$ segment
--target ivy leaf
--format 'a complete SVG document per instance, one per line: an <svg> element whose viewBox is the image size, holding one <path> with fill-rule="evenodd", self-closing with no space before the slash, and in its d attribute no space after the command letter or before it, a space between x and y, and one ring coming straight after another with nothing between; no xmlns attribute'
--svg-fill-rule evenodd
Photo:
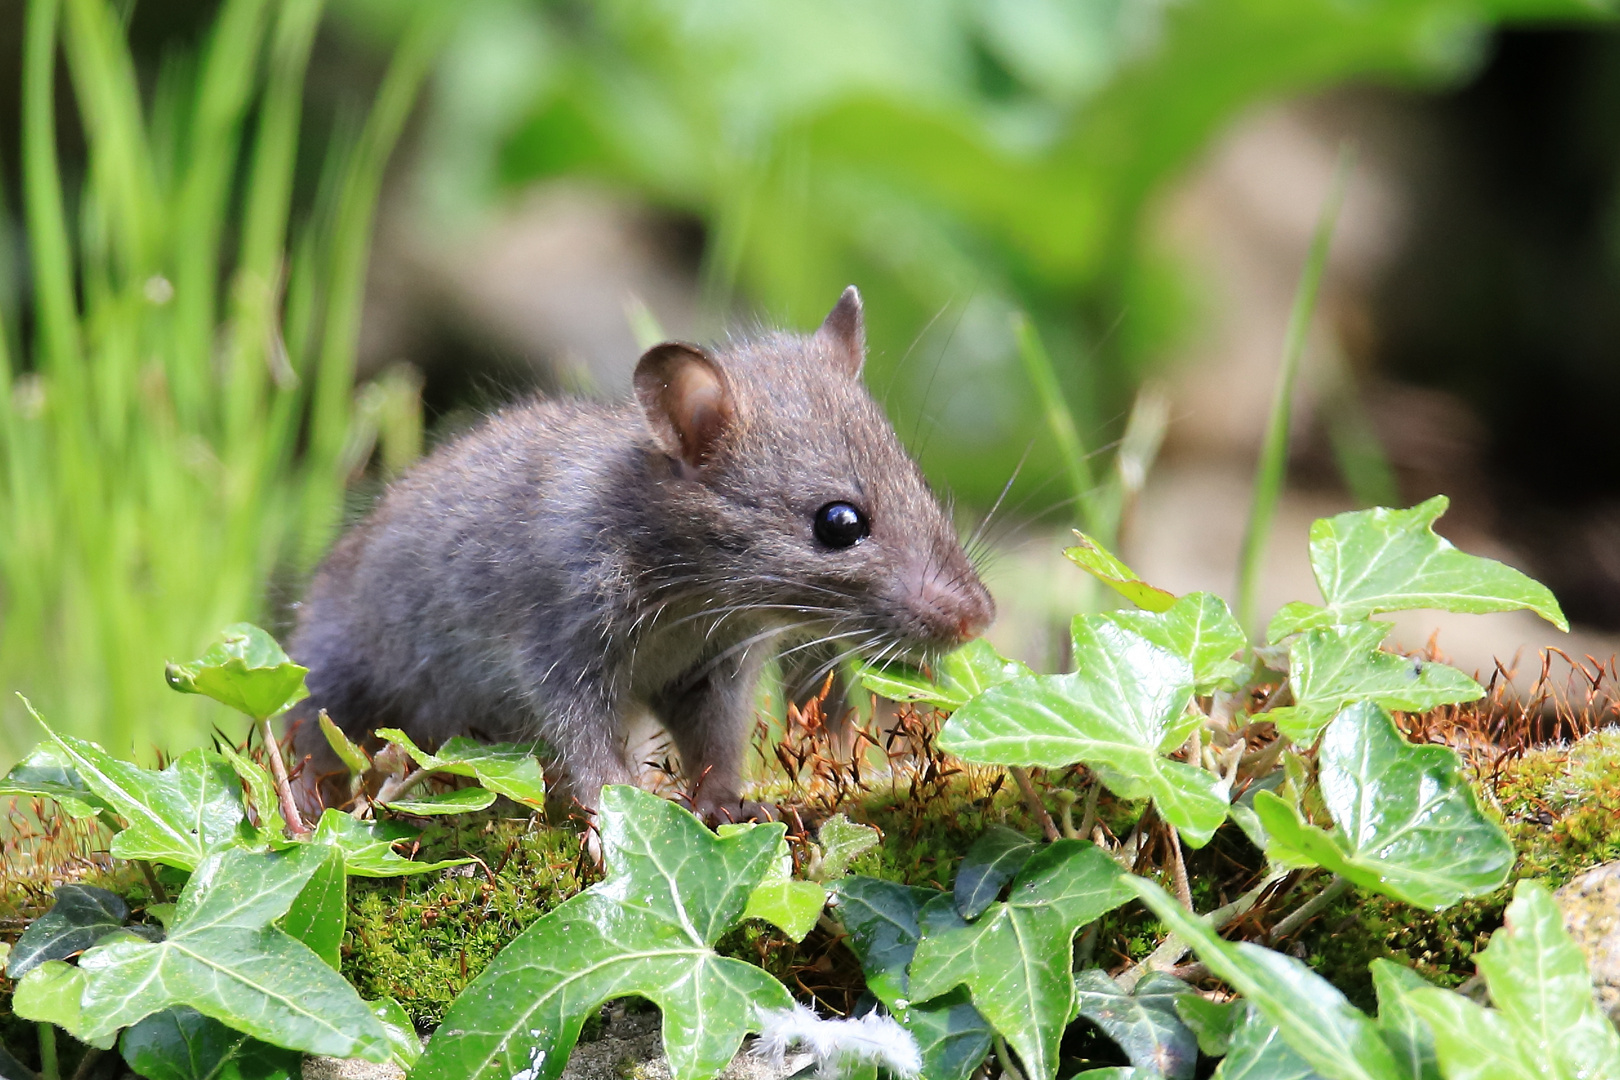
<svg viewBox="0 0 1620 1080"><path fill-rule="evenodd" d="M361 822L336 809L327 808L307 843L316 846L329 846L341 851L344 862L344 872L350 876L384 878L425 873L467 864L474 860L466 858L445 860L437 862L418 862L399 856L393 845L418 835L415 830L393 822Z"/></svg>
<svg viewBox="0 0 1620 1080"><path fill-rule="evenodd" d="M1085 840L1057 840L1031 857L1013 882L1009 900L992 904L971 924L961 918L951 898L943 896L928 904L920 914L921 936L909 971L912 997L925 1001L965 984L977 1009L1013 1045L1030 1076L1050 1080L1056 1075L1058 1044L1064 1027L1075 1014L1075 985L1071 971L1073 938L1082 926L1131 898L1121 879L1126 875L1108 854Z"/></svg>
<svg viewBox="0 0 1620 1080"><path fill-rule="evenodd" d="M323 708L318 714L317 721L324 738L342 763L346 766L354 777L359 777L371 767L370 757L362 748L350 740L331 719Z"/></svg>
<svg viewBox="0 0 1620 1080"><path fill-rule="evenodd" d="M75 818L93 817L102 811L110 808L106 802L94 794L73 769L70 758L50 742L38 746L21 762L12 768L0 782L0 797L36 797L54 800L62 811Z"/></svg>
<svg viewBox="0 0 1620 1080"><path fill-rule="evenodd" d="M1179 748L1201 721L1198 714L1186 711L1193 695L1193 671L1188 661L1103 618L1077 619L1073 630L1075 673L1023 677L989 689L955 713L940 732L940 747L968 760L1000 764L1061 768L1081 761L1097 770L1109 790L1124 798L1152 797L1160 812L1193 847L1203 846L1225 818L1228 802L1226 784L1215 774L1162 756Z"/></svg>
<svg viewBox="0 0 1620 1080"><path fill-rule="evenodd" d="M101 1049L110 1049L114 1040L113 1034L92 1035L87 1032L81 1001L86 980L83 970L61 960L50 960L30 970L15 986L10 1008L16 1016L37 1022L55 1024L80 1041Z"/></svg>
<svg viewBox="0 0 1620 1080"><path fill-rule="evenodd" d="M104 936L123 927L129 916L128 905L115 894L100 888L75 884L63 884L55 890L55 902L51 909L33 921L24 931L12 948L7 961L6 976L17 980L29 971L50 960L64 960L92 946Z"/></svg>
<svg viewBox="0 0 1620 1080"><path fill-rule="evenodd" d="M422 1043L409 1016L395 999L387 996L365 1003L382 1026L388 1037L391 1049L391 1061L403 1071L408 1074L422 1054Z"/></svg>
<svg viewBox="0 0 1620 1080"><path fill-rule="evenodd" d="M395 812L419 816L448 815L482 810L493 804L497 797L495 792L486 788L476 786L459 788L443 792L398 800L381 804L386 808Z"/></svg>
<svg viewBox="0 0 1620 1080"><path fill-rule="evenodd" d="M120 859L144 859L191 871L207 850L222 844L251 841L237 779L222 757L197 748L176 759L159 773L114 758L95 743L53 732L29 705L29 710L45 728L84 784L125 820L127 827L113 838L111 853Z"/></svg>
<svg viewBox="0 0 1620 1080"><path fill-rule="evenodd" d="M1485 691L1475 680L1447 665L1382 651L1379 647L1392 628L1387 622L1364 622L1350 625L1327 627L1303 633L1294 639L1290 648L1290 683L1297 704L1272 710L1265 715L1296 744L1307 747L1334 716L1349 704L1371 700L1387 709L1421 712L1439 705L1477 700Z"/></svg>
<svg viewBox="0 0 1620 1080"><path fill-rule="evenodd" d="M1407 510L1381 508L1352 512L1316 521L1310 531L1310 560L1326 605L1288 604L1276 614L1268 628L1268 639L1274 642L1289 634L1334 624L1355 623L1377 613L1426 608L1473 614L1528 608L1566 632L1569 626L1550 590L1523 574L1494 560L1465 554L1434 533L1432 525L1450 505L1446 496L1437 496Z"/></svg>
<svg viewBox="0 0 1620 1080"><path fill-rule="evenodd" d="M1201 691L1223 685L1232 686L1244 670L1244 665L1232 656L1247 646L1247 637L1223 600L1211 593L1197 592L1180 597L1165 611L1115 610L1097 616L1125 628L1185 659L1192 665L1196 687Z"/></svg>
<svg viewBox="0 0 1620 1080"><path fill-rule="evenodd" d="M1564 929L1562 914L1549 892L1535 880L1520 880L1505 914L1503 928L1494 933L1488 947L1476 959L1490 991L1492 1002L1536 1060L1552 1064L1555 1075L1582 1080L1613 1080L1620 1077L1620 1037L1593 998L1591 979L1582 952Z"/></svg>
<svg viewBox="0 0 1620 1080"><path fill-rule="evenodd" d="M960 988L927 1002L912 1002L908 972L919 938L921 912L928 903L944 901L937 892L874 878L853 875L835 885L835 896L841 921L849 935L847 942L861 963L868 988L915 1039L923 1056L923 1075L932 1080L967 1080L990 1051L994 1031Z"/></svg>
<svg viewBox="0 0 1620 1080"><path fill-rule="evenodd" d="M211 854L197 867L183 893L163 942L122 941L97 946L83 955L78 968L87 976L82 1001L87 1036L104 1037L164 1009L186 1005L265 1042L310 1053L385 1061L389 1052L385 1033L350 985L307 947L274 925L329 856L319 846L299 845L282 852L252 852L233 847Z"/></svg>
<svg viewBox="0 0 1620 1080"><path fill-rule="evenodd" d="M1254 808L1268 836L1268 850L1279 861L1320 865L1360 886L1436 911L1466 897L1492 892L1506 880L1515 859L1513 847L1500 828L1481 812L1455 751L1439 746L1413 746L1400 735L1389 715L1372 703L1359 703L1344 711L1329 725L1317 757L1321 795L1337 827L1331 833L1304 822L1292 805L1268 791L1256 794Z"/></svg>
<svg viewBox="0 0 1620 1080"><path fill-rule="evenodd" d="M526 1080L551 1080L562 1072L586 1017L608 999L636 994L653 1002L662 1012L664 1048L675 1080L693 1080L718 1073L732 1058L746 1032L759 1029L759 1011L790 1009L793 1001L781 984L758 967L713 953L713 942L740 919L749 896L769 870L784 831L782 824L757 825L720 838L674 803L628 786L604 788L600 814L607 878L548 912L510 943L458 998L413 1073L414 1080L490 1080L520 1075Z"/></svg>
<svg viewBox="0 0 1620 1080"><path fill-rule="evenodd" d="M1212 1080L1317 1080L1319 1074L1282 1040L1279 1030L1250 1002L1231 1002L1232 1010L1240 1019L1230 1038L1224 1057L1212 1076Z"/></svg>
<svg viewBox="0 0 1620 1080"><path fill-rule="evenodd" d="M1435 1052L1434 1037L1427 1023L1411 1008L1408 996L1412 990L1429 988L1430 984L1413 970L1383 958L1377 958L1370 963L1379 1008L1377 1020L1380 1033L1395 1056L1404 1080L1440 1080L1441 1076Z"/></svg>
<svg viewBox="0 0 1620 1080"><path fill-rule="evenodd" d="M1349 1003L1341 992L1297 960L1250 943L1227 943L1204 921L1192 915L1153 882L1129 875L1123 881L1175 935L1192 944L1200 959L1217 975L1246 997L1270 1023L1276 1025L1284 1041L1317 1072L1330 1080L1400 1080L1400 1072L1374 1021Z"/></svg>
<svg viewBox="0 0 1620 1080"><path fill-rule="evenodd" d="M1042 846L1023 834L1001 825L992 825L973 843L957 870L953 893L957 909L964 919L974 919L999 897L1001 889L1017 875L1032 854Z"/></svg>
<svg viewBox="0 0 1620 1080"><path fill-rule="evenodd" d="M826 903L827 895L821 884L811 881L795 880L792 876L793 860L784 836L777 848L775 856L763 880L751 893L743 913L743 918L758 918L779 928L793 941L800 942L814 926ZM719 827L718 834L725 837L754 827L746 823L726 823Z"/></svg>
<svg viewBox="0 0 1620 1080"><path fill-rule="evenodd" d="M281 929L314 951L332 970L339 970L341 961L341 945L346 923L346 882L342 852L337 847L327 847L325 859L304 885L280 921Z"/></svg>
<svg viewBox="0 0 1620 1080"><path fill-rule="evenodd" d="M120 1052L129 1067L146 1080L298 1080L302 1075L302 1054L273 1046L234 1030L194 1009L179 1007L152 1014L124 1031L119 1041Z"/></svg>
<svg viewBox="0 0 1620 1080"><path fill-rule="evenodd" d="M399 729L382 728L375 731L379 737L402 747L422 769L448 774L474 778L486 789L533 808L543 807L545 797L545 783L540 765L533 755L539 748L538 744L523 745L510 743L484 744L461 735L448 740L434 754L421 750Z"/></svg>
<svg viewBox="0 0 1620 1080"><path fill-rule="evenodd" d="M1064 549L1064 555L1077 565L1132 602L1136 607L1153 612L1168 611L1177 599L1174 594L1148 584L1140 579L1136 573L1094 539L1076 530L1077 546Z"/></svg>
<svg viewBox="0 0 1620 1080"><path fill-rule="evenodd" d="M1245 1005L1239 1001L1213 1002L1197 994L1187 994L1175 999L1175 1008L1178 1016L1196 1036L1200 1052L1209 1057L1218 1058L1227 1054L1232 1036L1243 1020Z"/></svg>
<svg viewBox="0 0 1620 1080"><path fill-rule="evenodd" d="M874 827L851 822L843 813L837 813L827 820L817 829L817 840L821 850L821 860L811 877L822 882L834 881L846 875L853 860L880 843L880 834Z"/></svg>
<svg viewBox="0 0 1620 1080"><path fill-rule="evenodd" d="M939 659L934 666L932 677L910 666L897 663L878 667L862 666L859 677L868 690L893 701L923 703L947 712L954 711L990 687L1033 673L1024 663L1001 656L986 640L977 639Z"/></svg>
<svg viewBox="0 0 1620 1080"><path fill-rule="evenodd" d="M1199 1047L1197 1037L1179 1017L1174 1003L1191 992L1187 984L1165 973L1152 972L1138 984L1133 993L1127 993L1100 968L1076 972L1074 979L1079 1015L1095 1023L1125 1054L1135 1068L1173 1080L1190 1080L1196 1067Z"/></svg>
<svg viewBox="0 0 1620 1080"><path fill-rule="evenodd" d="M1519 1034L1499 1012L1484 1008L1455 992L1434 988L1411 990L1408 1000L1411 1009L1428 1024L1434 1037L1437 1058L1446 1080L1547 1080L1558 1077L1550 1062L1536 1057L1529 1046L1520 1041Z"/></svg>
<svg viewBox="0 0 1620 1080"><path fill-rule="evenodd" d="M242 782L246 791L248 803L256 815L262 833L272 837L282 835L285 823L280 812L280 805L272 779L265 768L221 740L217 749Z"/></svg>
<svg viewBox="0 0 1620 1080"><path fill-rule="evenodd" d="M170 663L165 670L170 687L180 692L206 695L246 714L257 721L277 714L309 695L304 681L309 669L293 663L270 634L251 624L239 623L226 628L220 640L209 647L201 657L188 663Z"/></svg>

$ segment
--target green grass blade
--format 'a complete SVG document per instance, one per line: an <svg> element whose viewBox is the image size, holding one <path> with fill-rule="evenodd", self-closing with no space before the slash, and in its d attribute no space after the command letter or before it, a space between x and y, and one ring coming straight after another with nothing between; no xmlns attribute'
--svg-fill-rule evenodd
<svg viewBox="0 0 1620 1080"><path fill-rule="evenodd" d="M1075 501L1076 514L1086 532L1107 545L1113 544L1116 522L1108 521L1084 445L1081 440L1070 408L1063 394L1050 357L1035 327L1026 314L1017 311L1012 317L1012 330L1027 375L1035 389L1048 428L1057 444Z"/></svg>
<svg viewBox="0 0 1620 1080"><path fill-rule="evenodd" d="M29 0L26 19L24 64L22 160L25 208L36 310L37 357L40 369L64 381L76 378L81 348L74 291L72 252L67 228L57 156L54 105L54 68L60 0Z"/></svg>
<svg viewBox="0 0 1620 1080"><path fill-rule="evenodd" d="M1265 558L1271 528L1285 478L1294 390L1334 231L1355 153L1347 144L1342 146L1330 189L1319 216L1309 252L1297 286L1284 343L1283 353L1257 468L1249 517L1243 543L1238 582L1238 620L1253 637L1263 629L1256 610L1260 570Z"/></svg>

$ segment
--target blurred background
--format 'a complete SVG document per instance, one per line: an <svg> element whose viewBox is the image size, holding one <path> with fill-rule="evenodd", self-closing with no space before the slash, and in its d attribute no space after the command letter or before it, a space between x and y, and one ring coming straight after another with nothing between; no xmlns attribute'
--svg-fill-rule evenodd
<svg viewBox="0 0 1620 1080"><path fill-rule="evenodd" d="M1440 530L1462 548L1508 561L1551 585L1577 629L1567 637L1527 616L1402 617L1395 639L1484 672L1548 645L1608 658L1620 639L1620 38L1611 4L1584 0L906 0L791 4L736 0L470 0L455 4L393 0L0 0L0 766L37 739L13 689L59 726L144 758L200 741L223 715L163 687L162 661L195 655L224 624L250 618L283 633L306 576L340 527L421 451L524 392L623 395L640 348L664 335L700 340L754 324L812 328L850 282L866 297L872 389L970 533L994 506L986 571L1003 613L991 639L1038 666L1060 665L1067 617L1097 599L1059 553L1074 525L1100 535L1159 586L1232 595L1254 473L1296 289L1341 156L1354 157L1296 387L1285 489L1260 582L1260 610L1315 596L1304 541L1315 516L1450 494Z"/></svg>

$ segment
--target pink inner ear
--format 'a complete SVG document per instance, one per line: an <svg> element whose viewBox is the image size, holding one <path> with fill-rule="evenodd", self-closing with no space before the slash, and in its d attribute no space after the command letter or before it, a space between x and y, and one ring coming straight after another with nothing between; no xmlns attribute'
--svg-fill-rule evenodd
<svg viewBox="0 0 1620 1080"><path fill-rule="evenodd" d="M704 463L730 419L731 409L726 389L715 371L701 361L694 360L680 365L667 388L668 413L682 444L683 456L689 464L698 465Z"/></svg>

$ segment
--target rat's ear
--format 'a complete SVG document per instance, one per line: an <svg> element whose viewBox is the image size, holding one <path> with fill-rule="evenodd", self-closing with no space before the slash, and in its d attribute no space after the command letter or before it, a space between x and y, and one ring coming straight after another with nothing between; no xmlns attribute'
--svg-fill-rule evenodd
<svg viewBox="0 0 1620 1080"><path fill-rule="evenodd" d="M663 343L648 350L639 360L634 376L634 389L655 439L663 451L694 469L707 463L718 441L735 416L731 391L723 372L705 352L694 346L681 343Z"/></svg>
<svg viewBox="0 0 1620 1080"><path fill-rule="evenodd" d="M865 339L863 309L860 294L852 284L844 292L815 335L815 340L824 346L836 364L852 377L859 375L865 358Z"/></svg>

